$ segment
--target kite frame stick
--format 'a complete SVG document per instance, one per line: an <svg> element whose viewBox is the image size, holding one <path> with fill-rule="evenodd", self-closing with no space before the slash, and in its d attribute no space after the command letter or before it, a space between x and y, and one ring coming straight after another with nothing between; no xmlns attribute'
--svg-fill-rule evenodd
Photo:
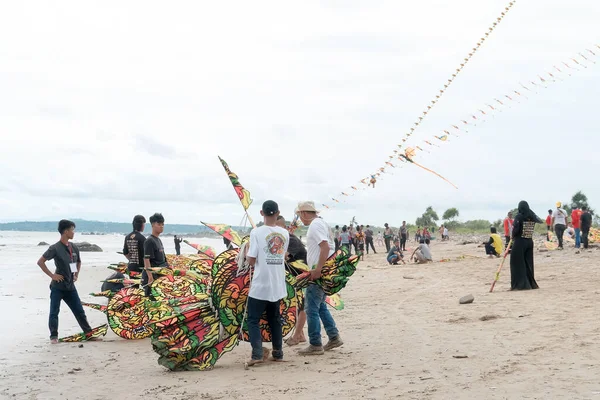
<svg viewBox="0 0 600 400"><path fill-rule="evenodd" d="M500 274L501 271L505 262L507 256L512 246L513 241L512 237L507 247L502 261L497 271L496 272L494 280L492 282L491 287L489 292L491 293L493 290L497 281L499 280Z"/></svg>

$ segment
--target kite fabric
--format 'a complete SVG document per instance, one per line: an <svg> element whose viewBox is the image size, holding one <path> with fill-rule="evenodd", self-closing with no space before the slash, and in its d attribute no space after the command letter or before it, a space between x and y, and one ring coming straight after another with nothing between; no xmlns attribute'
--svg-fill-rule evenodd
<svg viewBox="0 0 600 400"><path fill-rule="evenodd" d="M214 258L216 255L214 248L210 246L191 243L189 241L185 240L183 242L187 244L198 251L199 253L204 254L210 258Z"/></svg>
<svg viewBox="0 0 600 400"><path fill-rule="evenodd" d="M201 221L201 223L215 232L221 236L229 240L233 243L239 247L242 243L242 239L236 231L231 228L231 226L223 224L211 224Z"/></svg>
<svg viewBox="0 0 600 400"><path fill-rule="evenodd" d="M93 329L88 333L83 332L70 336L58 339L59 342L81 342L89 340L94 338L98 338L106 335L108 329L108 325L104 324Z"/></svg>
<svg viewBox="0 0 600 400"><path fill-rule="evenodd" d="M228 164L220 157L218 157L229 178L240 201L246 211L252 203L252 200L250 196L250 192L247 190L240 184L238 176L230 170Z"/></svg>

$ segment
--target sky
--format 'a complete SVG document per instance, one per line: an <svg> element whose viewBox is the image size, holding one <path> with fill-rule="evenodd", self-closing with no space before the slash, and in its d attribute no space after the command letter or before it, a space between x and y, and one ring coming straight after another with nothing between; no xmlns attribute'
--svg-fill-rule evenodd
<svg viewBox="0 0 600 400"><path fill-rule="evenodd" d="M29 1L3 2L0 6L0 155L0 222L78 218L129 222L135 214L163 213L167 223L219 222L238 225L244 213L216 155L223 157L255 199L249 213L258 222L261 202L271 198L279 203L282 214L290 219L298 200L326 203L383 165L412 124L506 5L505 1L456 0L382 1L330 1L235 3L199 1L58 2ZM460 74L412 137L415 141L427 139L479 110L482 105L587 49L599 50L597 61L503 111L472 131L419 155L417 161L450 179L459 189L412 165L391 171L372 188L354 193L334 209L324 210L323 217L333 223L347 223L354 215L360 223L379 225L413 221L430 205L440 213L453 206L460 210L460 219L500 219L524 198L540 216L558 200L567 202L578 189L586 193L592 206L600 207L600 189L592 175L598 169L599 115L594 107L600 92L599 4L588 0L519 0Z"/></svg>

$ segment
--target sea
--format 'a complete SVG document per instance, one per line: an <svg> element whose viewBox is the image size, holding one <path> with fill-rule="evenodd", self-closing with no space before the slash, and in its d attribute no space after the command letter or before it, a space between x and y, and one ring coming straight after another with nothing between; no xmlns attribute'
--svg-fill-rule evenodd
<svg viewBox="0 0 600 400"><path fill-rule="evenodd" d="M15 347L32 346L48 339L49 286L50 280L36 264L49 245L37 245L42 242L52 244L60 239L58 232L34 232L0 231L0 308L3 317L0 326L0 340L3 345L0 350L0 356L8 355ZM101 281L113 272L105 267L111 264L128 261L118 252L122 251L125 234L86 235L75 232L74 242L88 242L102 247L103 252L81 252L82 269L76 286L82 301L100 303L107 300L91 297L88 293L100 291ZM81 330L65 303L61 306L59 335L64 336L77 333ZM217 254L226 249L221 239L193 237L184 237L192 243L208 245L214 248ZM97 326L106 322L106 317L99 311L85 309L91 326ZM174 236L161 236L166 253L175 254ZM197 252L190 246L181 242L181 254L194 254ZM52 272L55 264L51 261L47 263Z"/></svg>

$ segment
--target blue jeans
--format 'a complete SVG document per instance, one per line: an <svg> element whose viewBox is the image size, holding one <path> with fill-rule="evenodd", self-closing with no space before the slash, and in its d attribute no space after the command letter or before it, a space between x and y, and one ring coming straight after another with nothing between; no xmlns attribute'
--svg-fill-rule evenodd
<svg viewBox="0 0 600 400"><path fill-rule="evenodd" d="M61 300L64 300L65 302L71 310L77 321L84 332L90 332L92 329L89 324L76 289L71 291L52 288L50 290L50 308L49 321L50 337L51 339L58 338L58 325Z"/></svg>
<svg viewBox="0 0 600 400"><path fill-rule="evenodd" d="M273 348L272 353L274 359L283 359L283 346L282 323L280 312L280 301L274 302L270 302L265 300L261 300L249 297L248 302L248 330L249 338L252 348L252 360L262 360L263 356L262 345L262 338L260 326L260 320L265 310L272 338L272 344Z"/></svg>
<svg viewBox="0 0 600 400"><path fill-rule="evenodd" d="M337 338L339 333L334 320L329 311L325 302L326 295L321 287L315 284L310 284L306 290L305 305L305 309L307 317L307 321L309 338L309 343L314 346L322 347L321 334L321 321L330 340Z"/></svg>
<svg viewBox="0 0 600 400"><path fill-rule="evenodd" d="M574 229L575 233L575 246L576 248L580 248L581 244L581 232L580 228L576 228Z"/></svg>

